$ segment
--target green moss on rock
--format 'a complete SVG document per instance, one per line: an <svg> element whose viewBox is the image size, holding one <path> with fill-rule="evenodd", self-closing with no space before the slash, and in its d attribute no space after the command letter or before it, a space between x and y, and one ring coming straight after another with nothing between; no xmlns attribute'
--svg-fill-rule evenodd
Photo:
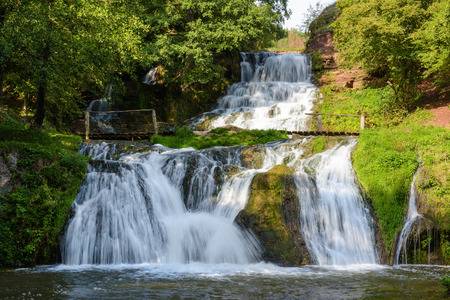
<svg viewBox="0 0 450 300"><path fill-rule="evenodd" d="M293 170L283 165L276 166L266 173L256 175L251 186L251 193L246 208L237 216L237 222L242 226L252 231L261 243L263 250L262 256L264 260L284 265L302 265L310 263L309 253L303 240L300 229L299 216L300 209L295 186L294 177L292 176Z"/></svg>
<svg viewBox="0 0 450 300"><path fill-rule="evenodd" d="M59 240L70 213L70 208L74 200L87 171L87 159L77 152L82 138L52 132L33 130L18 122L2 122L0 117L0 157L3 179L4 187L0 193L0 267L8 267L31 266L38 264L57 263L59 255Z"/></svg>

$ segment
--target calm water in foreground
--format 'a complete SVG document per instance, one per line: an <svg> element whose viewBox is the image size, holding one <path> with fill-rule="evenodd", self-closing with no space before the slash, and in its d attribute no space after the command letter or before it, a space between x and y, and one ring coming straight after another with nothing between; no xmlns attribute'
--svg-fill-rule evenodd
<svg viewBox="0 0 450 300"><path fill-rule="evenodd" d="M144 298L150 299L159 298L188 299L211 298L242 299L412 299L446 299L446 292L439 282L442 276L450 272L450 267L424 266L415 266L391 267L367 266L366 268L328 269L316 267L292 268L282 268L269 264L259 264L243 266L229 265L209 265L194 264L190 265L155 265L92 267L49 266L0 272L0 298L13 299L48 298L81 299L96 299L100 298L117 299Z"/></svg>

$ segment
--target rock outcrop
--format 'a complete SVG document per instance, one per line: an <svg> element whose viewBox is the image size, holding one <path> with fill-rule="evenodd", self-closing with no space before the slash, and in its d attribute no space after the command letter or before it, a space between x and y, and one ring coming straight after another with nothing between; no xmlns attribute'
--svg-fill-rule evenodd
<svg viewBox="0 0 450 300"><path fill-rule="evenodd" d="M300 209L299 201L297 195L292 169L282 165L276 166L266 173L257 174L252 183L250 196L246 207L237 217L237 223L254 233L260 242L262 247L262 258L266 261L272 262L286 266L295 266L309 264L311 261L305 242L302 237L299 219Z"/></svg>

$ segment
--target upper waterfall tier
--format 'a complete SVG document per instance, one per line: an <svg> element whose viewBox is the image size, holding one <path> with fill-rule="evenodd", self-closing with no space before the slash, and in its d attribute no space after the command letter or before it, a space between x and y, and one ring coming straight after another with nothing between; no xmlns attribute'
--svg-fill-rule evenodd
<svg viewBox="0 0 450 300"><path fill-rule="evenodd" d="M311 76L311 64L308 56L301 54L289 54L281 55L265 52L258 53L241 53L241 82L232 85L225 96L219 100L217 109L201 118L196 125L202 124L209 128L216 128L231 125L247 129L274 129L295 131L296 130L307 130L308 113L312 111L316 93L316 87L310 82Z"/></svg>
<svg viewBox="0 0 450 300"><path fill-rule="evenodd" d="M312 74L310 61L308 55L290 54L281 55L265 52L259 53L241 53L241 82L247 82L251 81L256 82L309 82Z"/></svg>

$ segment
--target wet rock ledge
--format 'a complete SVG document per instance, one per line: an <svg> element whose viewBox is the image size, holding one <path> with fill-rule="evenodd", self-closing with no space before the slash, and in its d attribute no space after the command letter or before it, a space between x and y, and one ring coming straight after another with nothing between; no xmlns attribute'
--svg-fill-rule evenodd
<svg viewBox="0 0 450 300"><path fill-rule="evenodd" d="M236 220L238 224L244 228L249 230L257 237L261 244L262 250L262 258L267 261L279 264L285 266L294 266L303 265L311 263L309 254L301 233L300 227L299 216L300 209L293 174L293 170L283 165L276 166L266 173L257 174L253 180L251 187L251 193L246 208L240 212Z"/></svg>

